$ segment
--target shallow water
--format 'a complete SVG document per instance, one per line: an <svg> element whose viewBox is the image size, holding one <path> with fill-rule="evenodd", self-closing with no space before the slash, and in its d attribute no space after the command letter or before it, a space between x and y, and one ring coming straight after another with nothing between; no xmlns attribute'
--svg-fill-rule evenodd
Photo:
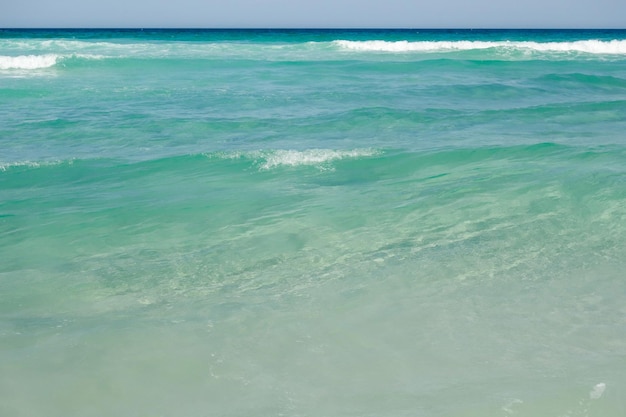
<svg viewBox="0 0 626 417"><path fill-rule="evenodd" d="M0 31L0 384L0 414L15 416L514 416L622 416L626 410L626 309L624 305L626 256L626 32L613 31Z"/></svg>

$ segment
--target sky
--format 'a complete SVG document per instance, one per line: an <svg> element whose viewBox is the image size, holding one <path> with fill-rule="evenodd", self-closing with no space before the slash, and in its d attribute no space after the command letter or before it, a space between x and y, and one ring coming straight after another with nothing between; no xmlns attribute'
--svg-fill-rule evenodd
<svg viewBox="0 0 626 417"><path fill-rule="evenodd" d="M222 28L402 28L611 28L626 29L626 0L384 0L135 0L0 0L0 28L58 27L63 28L91 27L134 28L163 28L167 27Z"/></svg>

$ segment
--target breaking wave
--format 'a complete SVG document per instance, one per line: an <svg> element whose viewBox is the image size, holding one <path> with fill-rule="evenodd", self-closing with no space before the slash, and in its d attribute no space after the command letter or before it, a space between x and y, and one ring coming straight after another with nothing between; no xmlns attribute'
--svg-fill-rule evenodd
<svg viewBox="0 0 626 417"><path fill-rule="evenodd" d="M252 159L257 166L262 170L267 170L279 167L313 166L324 169L329 169L328 164L339 160L348 159L355 159L379 155L380 151L373 149L338 150L326 149L309 149L307 150L275 150L242 152L213 154L206 156L213 157L217 157L221 159Z"/></svg>
<svg viewBox="0 0 626 417"><path fill-rule="evenodd" d="M48 53L50 54L34 55L4 56L0 54L0 70L33 70L49 68L53 67L61 62L71 59L85 59L89 60L96 59L102 59L103 57L99 55L91 55L79 54L63 55Z"/></svg>
<svg viewBox="0 0 626 417"><path fill-rule="evenodd" d="M386 52L443 52L494 49L517 50L535 52L557 52L566 53L570 52L594 54L626 54L626 40L613 40L609 41L591 40L582 40L570 42L542 42L520 41L401 41L385 41L381 40L361 41L337 40L333 42L336 46L345 49L359 51Z"/></svg>
<svg viewBox="0 0 626 417"><path fill-rule="evenodd" d="M75 159L69 159L67 160L60 160L38 161L31 161L27 160L23 161L3 162L0 162L0 172L5 172L11 169L16 168L37 168L44 167L61 165L63 164L72 165Z"/></svg>
<svg viewBox="0 0 626 417"><path fill-rule="evenodd" d="M7 56L0 56L0 70L15 69L37 69L48 68L56 65L60 57L59 55L53 54L48 54L44 55L37 55Z"/></svg>

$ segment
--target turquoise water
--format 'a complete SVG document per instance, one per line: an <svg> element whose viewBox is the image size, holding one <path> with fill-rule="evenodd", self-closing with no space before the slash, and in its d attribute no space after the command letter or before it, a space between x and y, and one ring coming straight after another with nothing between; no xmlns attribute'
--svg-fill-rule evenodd
<svg viewBox="0 0 626 417"><path fill-rule="evenodd" d="M279 31L186 31L0 30L0 416L383 416L477 416L622 417L626 406L626 31Z"/></svg>

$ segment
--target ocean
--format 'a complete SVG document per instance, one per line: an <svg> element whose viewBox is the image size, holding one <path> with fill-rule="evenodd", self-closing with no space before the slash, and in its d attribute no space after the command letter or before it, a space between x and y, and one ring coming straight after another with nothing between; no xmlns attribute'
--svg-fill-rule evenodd
<svg viewBox="0 0 626 417"><path fill-rule="evenodd" d="M0 417L49 417L297 417L623 417L626 413L626 30L43 30L0 30Z"/></svg>

